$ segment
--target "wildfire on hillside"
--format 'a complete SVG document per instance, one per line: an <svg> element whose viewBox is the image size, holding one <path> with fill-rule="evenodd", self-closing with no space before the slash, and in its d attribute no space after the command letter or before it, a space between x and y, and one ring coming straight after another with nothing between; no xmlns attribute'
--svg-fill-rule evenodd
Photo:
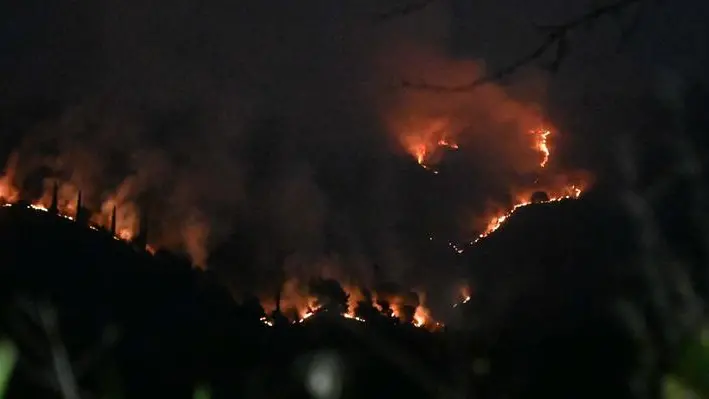
<svg viewBox="0 0 709 399"><path fill-rule="evenodd" d="M113 238L117 240L129 242L133 239L133 235L123 231L117 231ZM49 213L50 209L40 204L33 203L27 206L27 208L40 212ZM76 214L72 215L64 213L58 212L56 216L72 221L76 221ZM92 223L90 223L86 226L95 231L103 230L108 231L105 227ZM22 206L17 203L9 202L4 202L2 206L7 207ZM153 255L156 251L154 247L148 245L145 249ZM0 200L4 200L4 198L0 196Z"/></svg>
<svg viewBox="0 0 709 399"><path fill-rule="evenodd" d="M345 308L336 310L342 317L364 323L368 321L365 315L367 308L378 313L382 317L388 317L398 322L432 330L439 328L443 325L434 321L430 314L430 310L420 301L412 302L403 296L389 293L368 293L354 285L338 284L347 296ZM273 298L261 298L261 303L267 314L273 315L278 307L282 315L289 318L290 322L296 324L303 324L317 314L328 310L327 300L302 288L299 281L295 279L289 279L282 288L278 306ZM265 317L261 319L266 325L273 326L274 320L270 317ZM418 294L416 298L423 298L423 294Z"/></svg>
<svg viewBox="0 0 709 399"><path fill-rule="evenodd" d="M88 211L80 202L80 191L74 186L68 183L54 183L36 200L24 204L20 202L19 190L13 185L11 179L6 176L0 179L0 201L4 207L25 206L31 210L44 213L54 212L58 216L74 222L79 219L79 211ZM359 288L353 285L340 285L347 296L347 305L341 314L343 317L365 323L364 318L356 314L357 308L363 303L368 303L383 315L397 320L402 323L409 323L417 327L432 329L440 327L440 323L434 322L430 315L430 311L421 303L417 302L410 320L405 316L407 303L406 299L398 295L382 294L378 297L376 293L367 298ZM87 215L86 226L93 230L115 231L113 236L116 240L130 242L135 238L137 213L131 209L126 213L119 213L118 200L114 196L102 202L101 211ZM315 295L305 293L299 288L297 280L291 279L283 286L280 308L286 310L286 314L292 315L292 323L302 323L325 309L325 302ZM266 299L261 301L264 309L272 312L276 307L274 301ZM273 325L271 318L261 318L265 325ZM156 253L154 247L147 245L145 249L152 254ZM113 218L117 219L114 226Z"/></svg>
<svg viewBox="0 0 709 399"><path fill-rule="evenodd" d="M540 183L540 177L536 179L533 186L517 189L513 192L513 200L512 205L491 211L482 217L478 235L467 244L471 245L497 231L518 209L536 203L548 203L579 198L590 183L590 177L584 173L554 174L546 173L552 178L545 178L543 183ZM404 136L403 142L407 150L423 168L437 172L428 165L426 161L436 148L443 147L458 149L458 145L445 138L436 139L433 132L440 131L441 126L445 125L441 122L431 125L431 129L439 127L439 130L431 130L424 134L418 133ZM539 169L546 169L551 158L551 152L549 144L549 138L552 134L551 130L545 127L528 130L529 135L533 138L530 149L539 153L541 158L538 164ZM464 246L448 240L447 244L457 255L465 252ZM429 240L434 241L434 236L430 235Z"/></svg>
<svg viewBox="0 0 709 399"><path fill-rule="evenodd" d="M401 141L406 150L414 157L419 165L425 169L430 170L435 174L439 173L431 166L432 161L440 155L440 149L447 148L451 150L455 150L459 149L458 144L454 142L450 134L450 124L447 119L443 118L433 119L421 124L418 128L406 133L401 136Z"/></svg>
<svg viewBox="0 0 709 399"><path fill-rule="evenodd" d="M365 323L367 318L357 311L364 305L374 309L379 315L396 320L400 323L433 330L443 326L432 318L429 310L424 304L423 295L418 293L415 300L400 294L380 292L366 293L355 285L340 285L346 296L347 306L335 311L343 317ZM493 212L485 217L486 223L480 234L469 243L473 244L496 231L520 208L537 202L552 202L578 198L587 186L587 181L582 179L557 181L552 183L523 189L514 194L515 203L509 208ZM115 240L134 241L139 228L139 212L122 192L121 186L114 194L103 199L97 211L87 215L87 226L94 230L113 231ZM425 169L438 173L432 166L440 157L445 156L445 148L452 151L460 149L449 122L446 118L434 120L413 134L404 136L402 142L418 163ZM70 220L77 220L80 211L87 211L85 206L79 207L80 190L73 184L49 181L40 197L27 206L39 212L55 211L57 215ZM290 280L285 283L280 296L278 307L294 323L303 323L318 313L329 310L327 304L317 295L305 292L299 288L298 280ZM539 168L546 168L552 155L547 141L552 134L546 127L528 131L533 139L531 148L540 154ZM14 206L20 198L20 191L13 183L13 171L9 169L4 176L0 176L0 200L4 200L5 206ZM277 307L274 300L263 299L262 305L271 315ZM463 247L452 242L447 243L458 255L464 252ZM532 194L543 190L546 196L542 199L534 199ZM267 325L274 325L274 319L266 317L261 320ZM471 296L467 292L459 303L467 303ZM146 246L147 252L154 253L154 247Z"/></svg>
<svg viewBox="0 0 709 399"><path fill-rule="evenodd" d="M525 196L519 195L514 205L507 210L499 211L489 218L486 226L483 230L470 244L473 244L495 232L519 209L535 203L548 203L579 198L583 192L583 186L579 185L564 186L554 191L543 191L548 197L538 200L532 198L533 194Z"/></svg>
<svg viewBox="0 0 709 399"><path fill-rule="evenodd" d="M453 150L459 150L459 145L450 138L448 123L443 119L436 119L416 131L403 134L401 140L407 152L413 156L419 165L428 170L433 170L430 162L432 158L437 158L439 149L446 148ZM545 168L548 164L551 154L548 139L552 132L548 129L544 127L530 130L529 133L533 138L532 150L536 151L541 155L540 168Z"/></svg>
<svg viewBox="0 0 709 399"><path fill-rule="evenodd" d="M535 182L535 186L520 190L515 193L513 205L506 209L497 211L485 217L486 223L482 231L470 244L473 244L495 232L519 209L535 203L548 203L579 198L590 183L589 176L577 172L574 177L571 173L554 176L545 184L540 184L539 177ZM543 169L548 165L551 156L551 152L548 143L548 139L551 134L550 130L543 127L529 131L534 138L534 144L533 149L539 152L541 156L539 167Z"/></svg>
<svg viewBox="0 0 709 399"><path fill-rule="evenodd" d="M136 212L132 212L132 208L127 211L117 207L114 199L110 198L104 201L99 212L92 212L87 215L88 227L94 230L104 230L109 231L115 227L114 236L115 240L131 241L135 238L138 227ZM38 199L29 202L28 207L36 211L49 212L54 204L56 208L56 215L74 221L78 218L79 210L77 206L81 205L83 212L90 212L87 208L80 204L81 198L80 190L70 183L57 183L47 184L43 193ZM0 201L7 207L17 204L20 198L19 189L12 184L11 172L0 178ZM156 252L153 247L149 246L145 249L152 253Z"/></svg>

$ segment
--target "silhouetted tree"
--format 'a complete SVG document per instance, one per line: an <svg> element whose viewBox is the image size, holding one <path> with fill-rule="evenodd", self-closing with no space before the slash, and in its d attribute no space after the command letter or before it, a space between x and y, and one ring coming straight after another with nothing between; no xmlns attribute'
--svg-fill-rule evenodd
<svg viewBox="0 0 709 399"><path fill-rule="evenodd" d="M348 302L349 296L337 281L332 279L316 279L310 282L310 293L316 297L318 305L324 310L334 312L340 314L346 313L348 309Z"/></svg>
<svg viewBox="0 0 709 399"><path fill-rule="evenodd" d="M380 309L381 314L388 317L393 317L393 311L389 302L389 301L383 298L377 298L377 304Z"/></svg>
<svg viewBox="0 0 709 399"><path fill-rule="evenodd" d="M403 298L403 304L400 310L400 318L402 322L407 323L412 323L417 309L420 304L420 300L418 294L414 292L408 292Z"/></svg>
<svg viewBox="0 0 709 399"><path fill-rule="evenodd" d="M274 326L280 327L290 325L290 321L286 315L279 309L277 309L272 312L271 316L272 320Z"/></svg>
<svg viewBox="0 0 709 399"><path fill-rule="evenodd" d="M375 293L376 291L376 304L380 307L382 315L392 318L394 317L394 312L391 305L394 298L401 298L403 292L402 288L399 284L392 282L382 282L376 286Z"/></svg>
<svg viewBox="0 0 709 399"><path fill-rule="evenodd" d="M417 308L408 304L405 304L401 306L401 307L399 315L400 320L404 323L412 323L414 320L415 313Z"/></svg>
<svg viewBox="0 0 709 399"><path fill-rule="evenodd" d="M374 306L371 292L367 289L362 289L363 299L357 302L356 308L354 310L355 315L360 318L370 321L374 319L375 317L380 316L379 310Z"/></svg>
<svg viewBox="0 0 709 399"><path fill-rule="evenodd" d="M256 320L260 319L266 315L264 310L258 298L253 295L249 294L244 297L242 304L246 317Z"/></svg>
<svg viewBox="0 0 709 399"><path fill-rule="evenodd" d="M549 201L549 197L547 193L543 191L535 191L531 196L530 201L533 203L538 203L545 202Z"/></svg>

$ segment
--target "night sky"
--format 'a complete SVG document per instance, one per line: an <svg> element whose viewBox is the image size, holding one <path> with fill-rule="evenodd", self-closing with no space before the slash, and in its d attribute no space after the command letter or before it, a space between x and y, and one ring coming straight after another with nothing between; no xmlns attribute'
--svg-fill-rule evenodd
<svg viewBox="0 0 709 399"><path fill-rule="evenodd" d="M470 233L472 220L492 202L506 202L509 188L532 175L535 155L518 142L520 128L538 116L552 123L558 133L553 143L554 171L585 170L602 175L612 138L626 131L652 130L648 115L685 85L706 84L709 3L700 0L644 1L638 25L619 51L620 27L629 25L636 8L620 18L609 17L573 32L570 55L557 74L550 75L538 66L521 70L501 83L468 94L412 93L400 88L401 80L420 80L435 84L461 84L515 61L543 40L535 25L553 25L609 1L527 0L480 1L462 0L438 1L415 14L378 22L375 16L402 1L250 1L26 0L0 6L0 99L3 154L19 153L18 178L26 185L40 172L69 181L85 190L90 201L100 202L102 196L123 186L125 202L138 202L152 211L153 231L164 245L183 248L202 261L232 237L250 237L249 262L265 269L275 261L267 255L279 251L297 254L286 267L296 274L324 268L335 274L369 279L373 262L385 265L390 278L415 284L434 267L420 249L429 232L460 238ZM452 114L456 119L462 151L443 156L437 181L420 169L402 147L393 127L428 113ZM244 265L214 265L229 276Z"/></svg>

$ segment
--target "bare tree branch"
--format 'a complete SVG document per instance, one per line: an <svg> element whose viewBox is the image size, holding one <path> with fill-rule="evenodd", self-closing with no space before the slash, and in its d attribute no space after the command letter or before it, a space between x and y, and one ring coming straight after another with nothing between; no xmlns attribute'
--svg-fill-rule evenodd
<svg viewBox="0 0 709 399"><path fill-rule="evenodd" d="M568 53L568 36L570 32L582 26L590 24L602 17L608 15L618 14L629 8L647 0L618 0L617 2L604 6L598 7L572 20L560 25L550 26L538 26L539 30L546 32L546 39L535 49L515 62L493 73L485 75L469 83L456 86L444 86L425 83L413 83L409 81L403 81L402 86L406 88L439 92L463 92L472 90L484 84L501 79L516 72L520 68L531 63L546 54L549 49L556 48L556 55L549 68L554 71L558 69ZM625 31L624 38L628 35Z"/></svg>

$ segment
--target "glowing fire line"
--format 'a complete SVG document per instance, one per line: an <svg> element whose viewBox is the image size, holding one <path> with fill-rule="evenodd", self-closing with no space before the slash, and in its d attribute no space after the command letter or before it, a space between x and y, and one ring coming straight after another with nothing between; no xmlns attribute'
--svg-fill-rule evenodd
<svg viewBox="0 0 709 399"><path fill-rule="evenodd" d="M452 141L444 137L435 142L435 144L421 143L411 146L410 150L419 165L423 168L430 171L435 174L439 174L437 170L432 168L427 162L428 158L433 155L437 148L448 148L452 150L459 150L459 145Z"/></svg>
<svg viewBox="0 0 709 399"><path fill-rule="evenodd" d="M418 164L425 169L437 174L437 170L433 169L427 162L437 149L445 147L454 150L458 150L460 146L444 137L431 144L420 144L413 147L412 151ZM496 231L519 209L531 204L531 200L514 205L507 213L490 219L485 231L468 244L474 244ZM529 132L535 136L534 149L540 152L542 156L539 166L544 169L550 160L550 150L548 144L548 137L552 134L549 130L541 128ZM410 324L417 327L442 327L440 323L432 321L423 307L420 306L416 308L414 317ZM572 186L570 194L557 197L541 202L546 203L578 198L581 194L581 189ZM293 321L293 324L302 324L318 313L322 309L309 307L307 311L303 313L301 318ZM132 232L125 229L121 229L111 236L118 241L130 242L133 236ZM27 204L27 208L41 212L49 212L48 208L39 203ZM341 315L342 317L363 323L367 321L356 316L352 310ZM457 254L462 254L465 249L452 242L447 243ZM75 222L76 218L64 212L57 211L56 215ZM86 225L93 230L97 231L105 229L91 222ZM273 320L263 316L260 321L269 326L273 326ZM469 302L472 298L466 294L461 302L454 304L453 307ZM399 310L392 308L393 313L390 317L394 319L399 319ZM9 207L17 205L13 203L5 203L2 207ZM148 247L148 252L153 252L152 248Z"/></svg>
<svg viewBox="0 0 709 399"><path fill-rule="evenodd" d="M112 235L112 239L119 241L126 242L126 243L130 242L132 238L132 234L127 235L125 231L118 231L116 234ZM25 208L39 212L48 213L50 212L48 208L40 204L28 204ZM56 216L66 219L70 221L76 222L76 218L72 216L62 212L57 211ZM92 223L88 223L87 225L91 230L98 231L103 230L107 232L109 231L105 229ZM5 208L15 207L19 207L18 203L6 203L1 206ZM146 252L154 253L154 249L148 245L146 248Z"/></svg>
<svg viewBox="0 0 709 399"><path fill-rule="evenodd" d="M411 324L416 327L422 327L431 326L440 327L443 325L436 322L430 321L428 316L425 314L422 306L417 306L414 318ZM319 306L309 306L301 318L292 322L292 324L301 324L322 310ZM38 212L45 213L50 213L49 208L37 203L27 204L24 208ZM349 311L341 315L342 317L364 323L367 321L355 315L353 311ZM70 215L58 210L55 214L57 216L73 222L77 221L76 217ZM119 231L111 237L117 241L130 242L130 240L124 238ZM274 325L273 320L266 317L261 317L260 320L264 325L271 327ZM95 231L109 231L97 225L90 223L86 226ZM7 208L14 207L22 207L17 203L5 203L1 206ZM398 310L391 317L394 319L399 319ZM149 245L147 251L153 254L154 250Z"/></svg>
<svg viewBox="0 0 709 399"><path fill-rule="evenodd" d="M436 327L442 327L444 324L437 322L430 322L427 317L419 313L420 306L416 309L416 314L410 324L415 327L422 328L427 326ZM311 309L305 312L301 318L290 323L294 325L302 324L320 312L320 308L316 309ZM339 315L342 317L348 319L357 321L361 323L366 323L366 320L353 314L352 310ZM273 327L274 325L272 320L264 316L260 318L260 321L268 327ZM395 314L390 317L394 320L398 320L399 318L397 314Z"/></svg>
<svg viewBox="0 0 709 399"><path fill-rule="evenodd" d="M410 321L404 321L402 312L404 301L403 296L395 295L386 295L378 298L376 294L371 299L370 306L378 312L382 318L389 318L395 323L409 324L418 328L425 328L429 330L438 330L444 325L432 319L430 312L424 305L424 299L413 309L414 313ZM315 297L298 293L293 298L291 293L288 298L279 298L283 303L284 308L297 310L300 316L294 320L290 320L287 324L296 325L303 324L322 312L328 312L317 301ZM358 287L344 285L343 288L349 297L346 311L342 313L336 313L337 316L367 324L367 320L355 314L356 310L364 297ZM275 309L269 316L262 317L261 321L268 326L273 326L277 317ZM290 280L284 286L284 290L289 291L288 287L297 284L297 280ZM379 300L385 300L389 305L387 309L382 308Z"/></svg>
<svg viewBox="0 0 709 399"><path fill-rule="evenodd" d="M513 206L509 211L502 215L491 219L485 231L479 235L476 239L470 243L473 244L488 236L499 229L515 212L524 207L534 204L531 200L525 202L519 203ZM571 199L578 199L582 193L582 191L579 187L572 186L571 189L572 190L571 194L551 198L545 201L539 201L536 203L549 203L558 202Z"/></svg>

